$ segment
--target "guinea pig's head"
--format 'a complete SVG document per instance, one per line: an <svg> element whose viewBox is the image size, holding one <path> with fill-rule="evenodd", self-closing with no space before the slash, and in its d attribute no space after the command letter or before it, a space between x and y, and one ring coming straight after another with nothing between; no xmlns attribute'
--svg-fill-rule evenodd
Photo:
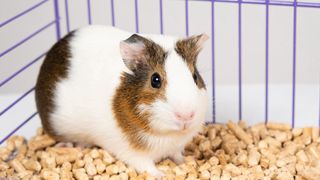
<svg viewBox="0 0 320 180"><path fill-rule="evenodd" d="M198 55L202 48L204 42L208 39L207 35L203 34L183 39L172 41L172 44L165 40L165 37L157 43L139 35L135 34L120 43L120 51L124 63L131 72L125 73L122 77L122 89L118 90L119 96L123 96L123 101L117 104L122 108L123 118L128 118L127 123L132 123L143 128L159 133L187 131L204 123L208 102L206 88L205 84L196 66Z"/></svg>

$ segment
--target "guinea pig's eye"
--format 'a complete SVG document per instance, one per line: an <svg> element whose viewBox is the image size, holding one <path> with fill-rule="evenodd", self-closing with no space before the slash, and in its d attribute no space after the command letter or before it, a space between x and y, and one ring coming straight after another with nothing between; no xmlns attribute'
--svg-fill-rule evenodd
<svg viewBox="0 0 320 180"><path fill-rule="evenodd" d="M197 78L198 78L196 74L194 72L193 77L194 81L197 82Z"/></svg>
<svg viewBox="0 0 320 180"><path fill-rule="evenodd" d="M161 78L159 74L158 73L154 73L151 78L151 84L153 88L160 88L161 86Z"/></svg>

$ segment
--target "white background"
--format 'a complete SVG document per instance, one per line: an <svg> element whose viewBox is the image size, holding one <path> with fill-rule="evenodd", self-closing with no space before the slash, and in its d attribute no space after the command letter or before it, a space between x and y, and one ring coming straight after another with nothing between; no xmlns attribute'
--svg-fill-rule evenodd
<svg viewBox="0 0 320 180"><path fill-rule="evenodd" d="M214 18L215 32L214 36L215 50L215 92L216 122L237 121L239 117L239 89L238 38L238 4L217 2L214 6ZM320 114L320 8L297 8L297 45L295 122L295 126L318 126ZM251 124L265 121L265 94L266 64L265 53L266 25L265 6L242 4L242 118ZM269 110L268 115L270 121L291 123L292 117L293 31L293 7L280 6L269 6ZM41 6L5 26L0 28L0 53L7 49L45 25L54 20L54 10L53 1L49 0ZM53 25L9 53L0 58L0 82L49 49L56 40L55 26ZM0 112L34 85L42 59L0 88ZM181 0L163 0L163 15L164 33L184 37L186 33L185 2ZM33 92L0 117L0 140L36 111L34 103ZM211 2L189 1L189 35L206 32L211 38ZM139 29L141 33L160 33L160 15L159 0L138 0L139 18ZM114 0L116 26L135 33L135 17L134 0ZM70 29L74 29L88 25L87 0L69 0ZM0 5L0 23L12 17L42 0L1 0ZM91 0L92 24L102 24L111 25L111 11L110 0ZM211 39L209 40L199 59L199 69L206 82L209 95L212 95ZM41 125L37 116L17 132L29 136L34 133L34 128ZM65 1L59 0L60 21L62 35L66 34ZM207 119L212 121L212 102L211 100Z"/></svg>

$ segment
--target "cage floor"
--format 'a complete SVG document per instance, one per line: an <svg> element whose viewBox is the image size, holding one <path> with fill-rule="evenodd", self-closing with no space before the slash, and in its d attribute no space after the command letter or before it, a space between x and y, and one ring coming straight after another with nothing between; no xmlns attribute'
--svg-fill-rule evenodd
<svg viewBox="0 0 320 180"><path fill-rule="evenodd" d="M316 180L320 180L320 147L319 128L298 128L292 129L289 124L271 123L266 124L262 123L248 128L243 120L238 123L228 122L227 125L217 124L211 124L204 127L201 133L197 136L186 146L184 154L184 161L181 163L175 163L169 159L165 159L157 164L158 169L162 171L164 176L162 179L167 180L181 180L185 179L192 180L199 179L203 180L228 179L237 180L246 179L250 180L259 179L272 180L270 179L287 180L306 180L304 179ZM118 160L106 151L96 147L86 148L75 147L71 142L62 146L45 134L40 129L35 132L36 137L29 140L26 145L23 137L13 136L9 139L6 146L0 152L0 171L0 178L5 177L9 178L14 177L24 179L86 179L103 180L101 179L124 180L130 179L137 180L148 180L155 179L147 173L137 173L133 168L128 166L122 161Z"/></svg>

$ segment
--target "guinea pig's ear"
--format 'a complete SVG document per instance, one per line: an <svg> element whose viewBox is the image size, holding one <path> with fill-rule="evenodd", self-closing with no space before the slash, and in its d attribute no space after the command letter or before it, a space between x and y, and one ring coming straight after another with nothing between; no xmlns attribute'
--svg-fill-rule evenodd
<svg viewBox="0 0 320 180"><path fill-rule="evenodd" d="M203 34L193 36L177 41L175 50L176 50L178 54L179 54L188 61L192 61L191 62L195 61L197 56L203 47L205 42L205 41L209 39L208 35L207 35L203 33Z"/></svg>
<svg viewBox="0 0 320 180"><path fill-rule="evenodd" d="M197 52L198 54L202 49L203 47L205 42L209 39L209 36L207 34L203 33L203 34L192 36L188 38L185 39L185 43L188 44L189 48L190 48Z"/></svg>
<svg viewBox="0 0 320 180"><path fill-rule="evenodd" d="M209 39L209 36L207 34L203 33L204 34L201 34L197 36L195 36L196 42L197 51L200 52L200 51L203 47L205 42Z"/></svg>
<svg viewBox="0 0 320 180"><path fill-rule="evenodd" d="M145 42L148 41L147 39L136 34L131 35L129 38L120 42L120 52L123 60L125 64L130 70L134 71L140 65L142 65L146 63L146 51Z"/></svg>

